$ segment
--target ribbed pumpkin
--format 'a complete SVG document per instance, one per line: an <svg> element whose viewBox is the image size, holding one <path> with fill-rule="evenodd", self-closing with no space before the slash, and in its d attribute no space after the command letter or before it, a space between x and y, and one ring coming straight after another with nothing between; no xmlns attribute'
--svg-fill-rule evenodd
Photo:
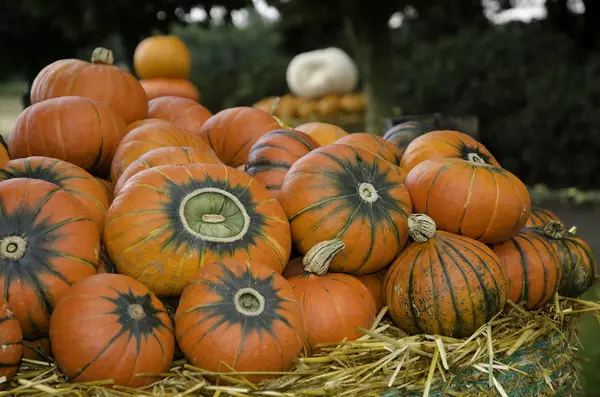
<svg viewBox="0 0 600 397"><path fill-rule="evenodd" d="M191 67L191 54L185 43L178 37L174 35L155 35L146 38L139 42L134 52L133 60L134 66L134 70L140 79L165 78L185 79L189 78Z"/></svg>
<svg viewBox="0 0 600 397"><path fill-rule="evenodd" d="M411 197L414 212L423 213L431 217L436 222L438 229L467 236L485 243L499 243L505 241L522 229L530 214L531 200L526 186L514 175L505 169L485 163L480 160L464 160L457 158L434 158L420 163L409 172L405 182Z"/></svg>
<svg viewBox="0 0 600 397"><path fill-rule="evenodd" d="M95 177L96 181L100 184L104 191L107 201L109 205L112 203L113 197L113 192L114 188L113 187L113 183L104 179L99 178Z"/></svg>
<svg viewBox="0 0 600 397"><path fill-rule="evenodd" d="M366 286L374 301L377 314L383 308L384 304L383 282L387 273L387 268L383 268L377 272L363 275L358 277L358 280L362 282Z"/></svg>
<svg viewBox="0 0 600 397"><path fill-rule="evenodd" d="M383 139L395 145L402 152L404 152L410 143L417 138L429 130L421 123L414 121L408 121L395 125L384 133Z"/></svg>
<svg viewBox="0 0 600 397"><path fill-rule="evenodd" d="M151 79L141 80L140 82L146 93L148 100L151 100L158 97L170 96L187 98L196 101L198 101L200 97L200 93L198 89L191 81L182 79L153 78L155 79Z"/></svg>
<svg viewBox="0 0 600 397"><path fill-rule="evenodd" d="M333 272L353 273L359 275L373 273L389 264L405 246L407 239L407 218L411 213L411 201L404 183L405 174L397 167L368 152L345 145L332 144L312 151L300 159L291 167L286 176L278 198L286 212L291 228L294 247L304 256L319 243L326 242L333 247L340 240L346 247L333 258L330 267Z"/></svg>
<svg viewBox="0 0 600 397"><path fill-rule="evenodd" d="M167 147L192 147L208 155L206 156L214 155L213 150L201 139L167 121L152 123L141 126L129 132L126 137L122 140L114 155L111 168L111 180L117 182L122 174L129 165L151 150Z"/></svg>
<svg viewBox="0 0 600 397"><path fill-rule="evenodd" d="M162 165L179 164L223 164L212 150L201 150L190 147L172 147L165 147L152 150L146 153L129 165L121 175L115 185L114 193L117 194L121 190L123 186L131 177L144 170Z"/></svg>
<svg viewBox="0 0 600 397"><path fill-rule="evenodd" d="M152 123L166 121L158 118L145 118L147 119L138 120L131 123L127 125L127 132L129 132L134 129L141 126Z"/></svg>
<svg viewBox="0 0 600 397"><path fill-rule="evenodd" d="M105 191L101 184L91 175L81 168L67 162L51 158L39 156L33 156L24 159L12 160L0 167L0 181L18 178L27 178L43 180L54 184L73 195L83 206L88 212L88 217L92 219L97 225L100 231L103 229L105 215L109 205Z"/></svg>
<svg viewBox="0 0 600 397"><path fill-rule="evenodd" d="M560 222L560 220L556 214L550 210L533 205L532 204L530 215L524 227L544 226L552 221L556 222Z"/></svg>
<svg viewBox="0 0 600 397"><path fill-rule="evenodd" d="M380 137L376 135L365 133L353 133L339 139L334 143L339 144L345 144L356 148L365 150L395 165L399 165L402 155L399 149L392 144Z"/></svg>
<svg viewBox="0 0 600 397"><path fill-rule="evenodd" d="M500 165L489 151L483 145L467 134L458 131L448 130L437 130L425 133L412 141L403 153L402 160L400 166L408 172L420 163L426 160L437 158L462 159L468 161L475 161L500 167Z"/></svg>
<svg viewBox="0 0 600 397"><path fill-rule="evenodd" d="M259 261L246 261L228 259L208 264L192 278L182 295L175 316L176 337L181 350L192 365L214 372L228 372L227 365L240 372L273 372L288 371L307 346L306 331L301 308L289 283L280 275ZM255 382L275 376L266 374L244 375L247 380Z"/></svg>
<svg viewBox="0 0 600 397"><path fill-rule="evenodd" d="M562 275L562 269L559 256L553 246L546 238L525 229L505 242L491 246L502 262L509 281L509 290L508 299L517 304L524 302L524 308L532 310L540 308L552 299L560 286ZM506 310L511 310L509 305Z"/></svg>
<svg viewBox="0 0 600 397"><path fill-rule="evenodd" d="M148 118L156 118L168 121L184 130L194 134L199 134L204 123L212 116L211 112L196 101L188 98L173 96L161 96L153 99L149 101L149 105Z"/></svg>
<svg viewBox="0 0 600 397"><path fill-rule="evenodd" d="M390 266L384 282L384 298L393 322L407 333L414 334L420 333L435 334L458 338L467 337L503 310L507 299L508 283L503 265L497 255L486 245L470 238L437 230L435 223L431 218L423 214L413 214L409 219L409 233L414 242L401 253Z"/></svg>
<svg viewBox="0 0 600 397"><path fill-rule="evenodd" d="M297 160L311 151L319 147L319 144L306 134L296 130L278 129L264 135L255 142L249 153L245 168L245 171L265 186L272 194L274 198L277 198L284 179L289 169Z"/></svg>
<svg viewBox="0 0 600 397"><path fill-rule="evenodd" d="M96 48L92 55L91 63L76 59L66 59L55 61L41 70L32 83L30 98L32 105L51 98L70 96L78 96L98 100L119 114L127 124L147 117L148 107L148 102L145 92L137 79L127 71L114 65L112 51L102 48ZM80 143L86 141L81 139Z"/></svg>
<svg viewBox="0 0 600 397"><path fill-rule="evenodd" d="M348 135L346 131L340 127L329 123L319 122L308 122L300 125L294 128L297 130L305 133L312 137L321 146L325 146L331 144Z"/></svg>
<svg viewBox="0 0 600 397"><path fill-rule="evenodd" d="M59 369L72 382L86 382L112 379L116 385L135 387L147 386L160 378L151 376L136 376L136 374L154 374L168 371L173 360L175 342L173 325L162 303L142 284L126 276L117 274L97 274L78 282L65 292L52 315L49 334L54 358Z"/></svg>
<svg viewBox="0 0 600 397"><path fill-rule="evenodd" d="M6 297L21 326L25 340L34 340L47 334L50 316L61 294L76 281L96 273L100 248L100 237L97 225L92 221L84 207L69 193L48 181L20 178L16 178L0 182L0 222L3 226L0 232L0 296Z"/></svg>
<svg viewBox="0 0 600 397"><path fill-rule="evenodd" d="M107 214L104 236L104 244L117 270L141 281L160 297L179 295L192 275L207 263L230 257L261 262L281 274L288 262L291 248L290 228L281 205L273 199L264 187L245 173L223 165L189 165L168 165L151 168L134 176L123 187L115 199Z"/></svg>
<svg viewBox="0 0 600 397"><path fill-rule="evenodd" d="M23 334L19 322L15 317L11 308L7 301L0 297L0 377L4 379L5 384L15 376L19 368L23 354Z"/></svg>
<svg viewBox="0 0 600 397"><path fill-rule="evenodd" d="M376 315L376 305L368 288L357 278L351 275L340 273L328 273L330 260L345 247L340 241L334 249L323 251L314 251L304 257L303 261L305 273L289 278L288 281L292 287L296 298L300 302L305 319L309 344L313 352L319 352L318 344L340 342L344 340L352 341L363 335L356 327L368 329L371 325Z"/></svg>
<svg viewBox="0 0 600 397"><path fill-rule="evenodd" d="M23 358L27 358L27 359L47 362L51 362L52 354L49 338L48 337L44 337L31 341L23 341Z"/></svg>
<svg viewBox="0 0 600 397"><path fill-rule="evenodd" d="M269 132L281 128L281 126L275 118L268 113L261 110L249 107L233 107L235 108L224 109L210 118L202 127L200 131L200 135L213 149L224 163L232 167L237 167L246 163L250 149L259 138Z"/></svg>
<svg viewBox="0 0 600 397"><path fill-rule="evenodd" d="M63 160L76 165L95 175L103 177L109 175L112 158L118 145L126 133L126 124L119 115L98 101L86 98L72 96L49 99L30 106L19 115L8 141L8 147L11 158L15 159L33 156L44 156Z"/></svg>
<svg viewBox="0 0 600 397"><path fill-rule="evenodd" d="M578 297L590 288L594 281L597 270L597 265L594 253L585 241L576 235L576 227L567 232L564 226L561 222L551 221L543 226L538 226L525 229L528 232L536 234L545 238L556 248L562 269L562 273L561 282L558 291L561 296Z"/></svg>

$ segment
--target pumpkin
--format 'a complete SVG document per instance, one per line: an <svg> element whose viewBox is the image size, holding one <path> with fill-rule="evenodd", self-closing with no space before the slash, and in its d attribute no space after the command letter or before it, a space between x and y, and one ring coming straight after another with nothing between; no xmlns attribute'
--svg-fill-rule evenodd
<svg viewBox="0 0 600 397"><path fill-rule="evenodd" d="M564 225L558 221L551 221L543 226L532 227L524 230L546 238L556 248L560 262L562 276L558 291L560 295L564 296L577 298L590 288L594 281L597 270L597 263L593 252L587 243L576 234L576 228L566 231Z"/></svg>
<svg viewBox="0 0 600 397"><path fill-rule="evenodd" d="M74 196L49 182L35 179L17 178L0 182L0 221L3 226L0 233L0 295L6 298L20 324L25 340L34 340L47 335L50 316L62 293L75 282L96 273L100 248L100 237L97 225L90 219L86 210Z"/></svg>
<svg viewBox="0 0 600 397"><path fill-rule="evenodd" d="M505 307L508 290L508 283L503 265L497 255L486 245L470 238L438 230L433 219L423 214L412 214L409 218L409 232L413 243L402 252L390 266L385 278L383 287L385 302L393 322L400 328L410 334L435 334L458 338L468 337L489 321Z"/></svg>
<svg viewBox="0 0 600 397"><path fill-rule="evenodd" d="M83 206L87 211L88 215L97 225L100 231L103 229L105 215L109 205L106 194L103 187L97 182L93 176L81 168L72 164L59 160L51 158L39 156L32 156L24 159L12 160L0 167L0 181L3 181L16 178L27 178L43 180L51 183L72 194Z"/></svg>
<svg viewBox="0 0 600 397"><path fill-rule="evenodd" d="M405 246L407 239L407 218L411 212L411 201L407 190L403 183L405 175L399 168L366 151L345 145L333 144L316 149L301 158L292 165L285 178L278 198L286 213L291 227L293 244L303 256L323 243L326 250L341 241L346 247L333 258L330 267L332 272L352 273L358 275L373 273L389 264Z"/></svg>
<svg viewBox="0 0 600 397"><path fill-rule="evenodd" d="M304 269L304 265L302 262L303 257L301 256L290 260L283 273L281 274L285 277L284 278L288 279L292 277L304 274L305 270Z"/></svg>
<svg viewBox="0 0 600 397"><path fill-rule="evenodd" d="M19 322L15 317L9 304L6 300L0 298L0 347L0 376L5 384L15 376L19 368L23 354L23 334Z"/></svg>
<svg viewBox="0 0 600 397"><path fill-rule="evenodd" d="M383 139L393 144L400 149L401 152L404 152L409 144L418 137L427 132L427 128L421 123L414 121L408 121L396 125L387 130L383 135Z"/></svg>
<svg viewBox="0 0 600 397"><path fill-rule="evenodd" d="M100 184L104 191L107 201L109 205L112 203L113 197L113 183L104 179L99 178L95 177L96 181Z"/></svg>
<svg viewBox="0 0 600 397"><path fill-rule="evenodd" d="M223 163L232 167L236 167L246 163L250 149L259 138L269 132L281 128L280 124L273 116L261 110L249 107L235 107L222 110L213 116L204 124L200 130L200 136L211 146Z"/></svg>
<svg viewBox="0 0 600 397"><path fill-rule="evenodd" d="M292 164L315 148L319 147L318 143L309 136L299 131L283 129L278 129L264 135L257 140L249 151L246 163L245 171L265 186L272 194L276 199L286 174Z"/></svg>
<svg viewBox="0 0 600 397"><path fill-rule="evenodd" d="M353 114L359 114L364 112L366 104L364 94L362 93L350 93L343 95L340 99L340 106L342 110L348 113Z"/></svg>
<svg viewBox="0 0 600 397"><path fill-rule="evenodd" d="M34 360L46 362L51 362L52 354L49 338L48 337L44 337L31 341L23 341L23 357L30 360Z"/></svg>
<svg viewBox="0 0 600 397"><path fill-rule="evenodd" d="M334 249L326 253L318 252L306 255L303 260L305 273L289 278L288 281L291 285L295 295L302 308L305 318L308 340L312 352L319 352L319 344L340 342L344 340L350 341L358 339L363 334L356 327L369 329L376 315L376 305L372 296L367 287L353 275L338 273L328 273L330 260L345 247L340 241ZM321 257L322 253L326 258Z"/></svg>
<svg viewBox="0 0 600 397"><path fill-rule="evenodd" d="M298 100L292 95L288 94L279 98L276 106L273 112L273 114L279 118L286 120L296 117L296 111ZM271 113L270 110L265 110L269 113Z"/></svg>
<svg viewBox="0 0 600 397"><path fill-rule="evenodd" d="M327 95L317 101L316 106L316 112L319 116L326 117L331 117L336 115L341 109L340 100L339 96L333 95Z"/></svg>
<svg viewBox="0 0 600 397"><path fill-rule="evenodd" d="M17 159L32 156L41 156L50 157L66 161L82 168L95 175L103 177L109 174L111 162L116 149L126 132L126 124L119 115L101 103L88 98L71 96L49 99L26 108L18 117L8 141L8 149L12 159Z"/></svg>
<svg viewBox="0 0 600 397"><path fill-rule="evenodd" d="M166 165L152 168L135 175L121 189L107 214L104 236L104 244L118 272L134 277L145 284L160 297L180 295L189 278L204 265L219 259L231 257L239 259L257 261L281 273L289 261L291 242L289 224L280 205L262 185L245 173L223 165L210 165L187 164L183 165Z"/></svg>
<svg viewBox="0 0 600 397"><path fill-rule="evenodd" d="M168 121L188 132L195 134L199 134L203 125L212 115L210 111L192 99L173 96L164 96L155 98L149 101L149 109L148 114L150 118L156 118Z"/></svg>
<svg viewBox="0 0 600 397"><path fill-rule="evenodd" d="M108 255L104 246L105 245L101 245L101 249L100 253L99 262L97 270L97 273L116 273L114 265L112 261Z"/></svg>
<svg viewBox="0 0 600 397"><path fill-rule="evenodd" d="M405 182L411 197L414 212L424 213L434 219L439 229L473 238L482 242L491 244L503 242L515 235L522 228L529 217L531 202L527 188L516 176L504 169L484 162L480 159L464 160L457 158L434 158L420 163L409 172Z"/></svg>
<svg viewBox="0 0 600 397"><path fill-rule="evenodd" d="M279 274L259 261L246 261L232 258L210 263L192 277L181 297L175 316L176 338L182 352L192 365L214 372L228 372L226 366L240 372L277 372L291 370L295 360L304 352L307 345L305 325L302 310L289 283ZM250 374L243 377L250 381L256 382L276 376L271 374Z"/></svg>
<svg viewBox="0 0 600 397"><path fill-rule="evenodd" d="M500 165L489 151L483 145L467 134L458 131L444 130L437 130L428 132L414 139L407 147L403 154L400 166L408 172L421 162L430 159L439 158L462 159L468 161L475 161L500 167Z"/></svg>
<svg viewBox="0 0 600 397"><path fill-rule="evenodd" d="M131 177L144 170L158 166L172 164L223 164L212 150L202 150L190 147L164 147L146 152L126 168L119 178L115 186L114 191L116 195L121 190L123 186Z"/></svg>
<svg viewBox="0 0 600 397"><path fill-rule="evenodd" d="M544 226L552 221L556 222L560 222L560 220L556 214L550 210L533 205L532 205L529 217L524 227Z"/></svg>
<svg viewBox="0 0 600 397"><path fill-rule="evenodd" d="M317 101L310 99L303 99L298 102L296 110L296 115L301 119L306 119L310 118L316 114L317 105Z"/></svg>
<svg viewBox="0 0 600 397"><path fill-rule="evenodd" d="M188 98L197 102L200 98L200 93L198 89L191 81L182 79L153 78L139 81L146 93L148 100L151 100L158 97L169 96Z"/></svg>
<svg viewBox="0 0 600 397"><path fill-rule="evenodd" d="M562 269L559 256L553 246L546 238L525 229L506 241L492 246L493 251L497 254L504 266L506 274L509 280L509 288L508 299L514 303L519 304L523 302L526 309L532 310L540 308L552 299L560 286L562 274ZM508 305L507 311L512 308Z"/></svg>
<svg viewBox="0 0 600 397"><path fill-rule="evenodd" d="M8 153L7 149L4 145L0 145L0 165L2 165L10 161L10 157Z"/></svg>
<svg viewBox="0 0 600 397"><path fill-rule="evenodd" d="M384 305L383 282L387 273L387 268L383 268L377 272L363 275L358 277L358 280L362 282L367 288L370 294L374 301L377 313L380 312Z"/></svg>
<svg viewBox="0 0 600 397"><path fill-rule="evenodd" d="M253 105L253 108L255 108L263 111L270 114L272 113L276 100L277 102L277 97L272 96L274 97L270 97L264 98L260 100Z"/></svg>
<svg viewBox="0 0 600 397"><path fill-rule="evenodd" d="M345 144L356 148L365 150L395 165L399 165L402 155L399 149L379 136L367 133L353 133L339 139L334 143L339 144Z"/></svg>
<svg viewBox="0 0 600 397"><path fill-rule="evenodd" d="M172 35L156 35L146 38L139 42L135 49L133 57L134 70L140 79L166 78L177 79L188 79L191 68L191 54L185 43L179 37Z"/></svg>
<svg viewBox="0 0 600 397"><path fill-rule="evenodd" d="M173 325L161 301L142 284L126 276L117 274L98 274L79 281L66 291L56 307L51 317L49 337L57 367L72 382L88 382L112 379L115 384L134 388L148 385L158 380L157 376L136 376L136 374L154 374L168 371L173 361L175 342Z"/></svg>
<svg viewBox="0 0 600 397"><path fill-rule="evenodd" d="M325 146L331 144L348 135L348 132L337 126L332 124L321 122L309 122L295 127L296 130L306 133L314 139L321 146Z"/></svg>
<svg viewBox="0 0 600 397"><path fill-rule="evenodd" d="M138 80L128 72L123 69L113 65L113 55L111 51L103 48L96 48L92 55L91 63L76 59L65 59L56 61L48 65L41 70L32 83L30 97L32 105L51 98L70 96L85 97L99 101L120 115L127 124L147 117L148 107L148 100L144 90ZM84 128L85 133L89 132Z"/></svg>
<svg viewBox="0 0 600 397"><path fill-rule="evenodd" d="M145 118L147 119L138 120L131 123L127 125L127 132L129 132L134 129L143 125L149 124L157 122L161 122L165 120L163 120L158 118Z"/></svg>
<svg viewBox="0 0 600 397"><path fill-rule="evenodd" d="M127 167L146 153L155 149L167 147L189 147L194 148L209 156L215 154L208 145L201 139L191 134L169 122L164 121L159 123L152 123L141 126L129 132L126 137L122 140L114 155L111 168L111 181L118 181L120 177Z"/></svg>

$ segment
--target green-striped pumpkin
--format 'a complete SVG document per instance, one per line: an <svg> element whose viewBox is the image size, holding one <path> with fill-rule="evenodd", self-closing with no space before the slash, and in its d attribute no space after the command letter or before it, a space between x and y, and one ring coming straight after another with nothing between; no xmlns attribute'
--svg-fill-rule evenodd
<svg viewBox="0 0 600 397"><path fill-rule="evenodd" d="M403 152L410 143L413 140L430 130L422 123L415 121L407 121L396 125L391 128L384 133L383 139L393 144Z"/></svg>

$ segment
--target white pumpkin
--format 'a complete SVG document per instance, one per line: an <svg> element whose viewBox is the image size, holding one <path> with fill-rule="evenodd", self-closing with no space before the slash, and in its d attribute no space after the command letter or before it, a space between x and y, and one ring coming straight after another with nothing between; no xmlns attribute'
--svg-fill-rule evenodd
<svg viewBox="0 0 600 397"><path fill-rule="evenodd" d="M286 78L288 86L291 92L298 96L310 98L318 98L327 95L341 95L352 92L356 89L358 82L358 69L355 63L350 56L340 49L335 47L331 47L298 54L289 64L286 73Z"/></svg>

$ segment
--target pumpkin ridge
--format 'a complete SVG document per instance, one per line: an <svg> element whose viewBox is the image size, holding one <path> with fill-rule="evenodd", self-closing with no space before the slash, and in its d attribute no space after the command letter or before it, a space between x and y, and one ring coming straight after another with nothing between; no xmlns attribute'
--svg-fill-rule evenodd
<svg viewBox="0 0 600 397"><path fill-rule="evenodd" d="M510 184L513 188L518 198L520 205L521 203L521 209L523 206L523 202L522 198L519 194L519 191L517 187L514 183L506 174L504 169L500 167L498 167L492 166L494 167L499 170L500 170L499 174L505 178ZM513 226L513 231L518 230L518 226L523 215L523 211L522 210L519 212L519 216L514 227Z"/></svg>
<svg viewBox="0 0 600 397"><path fill-rule="evenodd" d="M526 260L527 256L526 252L522 248L517 241L520 236L519 235L509 241L514 245L516 250L519 252L520 260L520 266L523 274L522 279L523 280L521 290L521 300L527 301L529 297L528 290L528 271L525 260ZM544 283L543 290L545 290L545 281ZM514 302L515 304L519 304L521 302ZM534 250L537 254L537 251L534 246Z"/></svg>
<svg viewBox="0 0 600 397"><path fill-rule="evenodd" d="M490 175L493 181L495 188L496 193L495 196L493 209L492 214L489 221L487 225L481 234L476 237L475 240L479 240L485 235L486 235L490 228L497 213L499 197L500 194L499 185L494 173L488 168L484 168ZM520 220L520 215L519 218Z"/></svg>
<svg viewBox="0 0 600 397"><path fill-rule="evenodd" d="M300 211L290 216L288 216L288 221L290 222L299 216L311 210L313 210L320 207L321 206L329 203L336 200L342 200L346 198L355 196L357 194L347 194L347 195L331 197L328 198L312 204L304 208Z"/></svg>
<svg viewBox="0 0 600 397"><path fill-rule="evenodd" d="M408 304L413 320L413 323L417 329L418 333L424 333L421 323L420 313L421 312L417 313L417 307L411 302L415 302L414 289L414 268L417 262L417 260L424 251L430 251L429 245L424 248L419 247L419 250L412 259L411 267L408 273L409 280L408 281L407 301L411 303ZM396 275L395 279L397 279L399 275L399 270ZM392 298L394 295L398 295L393 293Z"/></svg>
<svg viewBox="0 0 600 397"><path fill-rule="evenodd" d="M435 176L430 184L426 194L425 201L425 208L423 212L424 213L429 213L428 208L430 194L437 181L446 170L452 166L452 165L457 163L457 161L452 161L454 162L449 162L439 169Z"/></svg>
<svg viewBox="0 0 600 397"><path fill-rule="evenodd" d="M554 290L547 295L542 295L542 298L535 304L538 305L541 301L541 300L548 297L548 295L554 295L558 288L560 280L560 276L559 272L560 266L556 266L556 278L559 282L556 283ZM521 237L527 241L533 246L533 243L530 242L529 237L530 236L535 239L542 242L545 241L541 237L534 234L521 234ZM544 265L543 267L544 292L548 283L548 272L547 268ZM536 248L536 253L541 257L541 253ZM549 252L554 252L553 250Z"/></svg>
<svg viewBox="0 0 600 397"><path fill-rule="evenodd" d="M467 198L463 207L463 211L462 212L461 217L458 223L458 234L462 234L462 224L466 215L467 209L469 207L471 200L475 178L476 176L477 170L476 166L472 168L472 173L470 182L467 195Z"/></svg>
<svg viewBox="0 0 600 397"><path fill-rule="evenodd" d="M264 160L262 161L257 161L252 163L252 165L244 170L248 173L252 172L255 173L264 170L288 170L289 168L288 164L281 162Z"/></svg>
<svg viewBox="0 0 600 397"><path fill-rule="evenodd" d="M361 263L354 271L354 273L358 273L365 266L373 251L376 235L376 228L372 227L370 229L370 240L369 247ZM375 219L372 206L369 206L369 215L370 221L372 225L376 225L377 223ZM356 210L360 209L359 205Z"/></svg>
<svg viewBox="0 0 600 397"><path fill-rule="evenodd" d="M102 122L102 118L100 113L96 107L94 103L89 103L94 110L95 115L96 114L99 125L99 128L103 133L100 134L100 143L97 154L94 161L89 169L96 169L102 160L102 156L104 148L104 126Z"/></svg>
<svg viewBox="0 0 600 397"><path fill-rule="evenodd" d="M402 246L402 244L400 232L396 226L393 221L385 211L379 206L377 206L376 209L381 212L381 216L386 219L388 224L390 225L393 232L396 237L399 246ZM382 189L377 189L380 190Z"/></svg>
<svg viewBox="0 0 600 397"><path fill-rule="evenodd" d="M460 138L460 143L454 147L459 150L461 158L465 160L469 160L469 154L473 153L483 160L486 164L490 164L491 157L483 152L478 145L474 147L468 145Z"/></svg>

